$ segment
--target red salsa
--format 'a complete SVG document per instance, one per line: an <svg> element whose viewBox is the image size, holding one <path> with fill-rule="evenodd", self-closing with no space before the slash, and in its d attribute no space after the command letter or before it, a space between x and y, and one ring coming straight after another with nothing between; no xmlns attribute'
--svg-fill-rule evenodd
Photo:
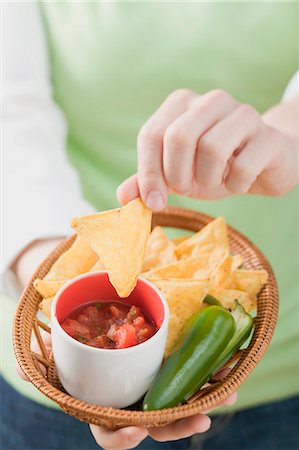
<svg viewBox="0 0 299 450"><path fill-rule="evenodd" d="M136 306L131 306L120 302L111 301L107 302L93 302L88 304L82 305L74 310L61 324L62 328L73 338L87 345L99 348L112 349L121 349L131 347L146 341L155 334L157 328L153 322L144 314L140 308Z"/></svg>

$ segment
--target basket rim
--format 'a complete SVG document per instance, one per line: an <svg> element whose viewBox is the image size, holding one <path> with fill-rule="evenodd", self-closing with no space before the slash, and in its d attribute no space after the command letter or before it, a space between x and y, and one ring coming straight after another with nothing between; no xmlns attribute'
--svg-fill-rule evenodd
<svg viewBox="0 0 299 450"><path fill-rule="evenodd" d="M22 294L17 307L13 328L13 346L16 358L22 370L32 384L46 396L74 415L82 415L82 409L89 422L98 424L98 420L113 412L113 419L123 421L125 411L127 420L146 426L152 421L159 421L163 412L163 422L168 422L193 415L211 408L224 400L241 385L262 357L272 338L278 315L278 289L274 274L269 262L259 249L244 235L228 225L228 235L232 235L250 248L269 275L268 281L264 288L271 282L274 306L269 324L263 314L263 309L258 298L257 309L257 315L262 321L260 326L256 326L248 348L244 352L239 361L229 374L219 382L214 384L212 390L204 394L196 402L154 411L138 411L99 406L79 400L53 386L39 371L34 364L33 358L29 348L29 340L22 338L26 321L31 320L31 332L34 317L30 319L26 313L25 297L33 287L33 282L46 262L54 255L59 254L60 250L67 245L72 243L75 237L74 235L67 238L62 242L44 259L35 271ZM200 221L204 225L211 221L214 217L190 209L170 206L162 212L154 214L153 221L159 222L160 226L174 227L178 229L184 229L192 231L187 227L172 225L173 221L179 217ZM36 304L36 313L39 308ZM176 418L172 419L175 414Z"/></svg>

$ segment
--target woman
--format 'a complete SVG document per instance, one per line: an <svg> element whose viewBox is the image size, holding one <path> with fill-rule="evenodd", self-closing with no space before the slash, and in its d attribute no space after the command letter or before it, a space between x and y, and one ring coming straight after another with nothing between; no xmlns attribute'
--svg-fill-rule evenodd
<svg viewBox="0 0 299 450"><path fill-rule="evenodd" d="M271 346L263 360L249 379L241 388L235 410L244 409L225 425L222 419L221 432L188 439L159 444L146 438L148 431L137 427L111 432L97 426L91 429L98 444L106 449L132 448L142 442L140 448L216 448L298 448L298 431L292 418L298 407L295 352L298 344L298 330L296 324L296 225L298 168L297 103L296 85L291 83L282 103L281 97L296 68L296 4L260 3L159 3L41 2L39 7L33 3L4 5L4 132L6 201L4 205L5 263L4 283L7 295L3 303L8 324L12 320L17 288L23 286L36 265L60 237L69 233L68 223L72 216L115 206L114 193L117 185L137 170L138 174L127 179L118 189L119 200L124 203L139 195L154 210L164 209L169 192L179 194L170 198L171 203L195 208L214 215L224 215L231 224L249 236L268 256L278 277L282 298L279 323ZM29 395L33 401L19 395L32 387L18 381L13 373L12 355L8 349L3 371L3 448L40 449L43 441L46 448L96 448L84 425L57 411L32 389ZM207 415L199 415L170 427L148 432L155 441L173 441L206 431L211 424ZM71 163L79 174L84 201L75 176L64 155L65 147ZM136 170L135 141L137 133L138 165Z"/></svg>

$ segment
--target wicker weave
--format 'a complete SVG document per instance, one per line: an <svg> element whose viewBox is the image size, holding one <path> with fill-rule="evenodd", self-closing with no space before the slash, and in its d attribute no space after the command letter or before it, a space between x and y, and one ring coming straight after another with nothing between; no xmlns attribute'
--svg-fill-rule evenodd
<svg viewBox="0 0 299 450"><path fill-rule="evenodd" d="M47 354L40 338L39 328L49 329L36 318L38 307L41 297L33 287L33 281L37 278L43 278L60 255L70 247L74 240L74 236L63 241L40 265L25 289L20 299L16 313L13 334L13 342L16 358L20 366L32 384L45 395L60 405L65 412L83 421L112 428L116 428L132 425L141 425L146 427L161 426L179 419L193 415L202 411L211 409L224 400L241 385L260 360L269 344L273 334L278 314L278 291L276 281L270 265L262 253L246 238L229 226L229 235L230 247L233 252L242 254L244 258L244 264L249 269L265 269L270 275L267 283L258 297L257 313L254 332L250 345L242 354L241 358L230 373L223 379L214 384L202 393L197 400L183 405L162 410L145 412L130 410L124 410L98 406L86 403L72 397L65 392L56 376L55 367L52 356ZM213 218L194 211L170 206L166 211L154 214L153 219L153 226L158 225L197 231L209 222ZM34 353L30 350L30 339L33 331L37 337L41 348L41 356ZM38 362L43 363L47 368L47 377L42 374Z"/></svg>

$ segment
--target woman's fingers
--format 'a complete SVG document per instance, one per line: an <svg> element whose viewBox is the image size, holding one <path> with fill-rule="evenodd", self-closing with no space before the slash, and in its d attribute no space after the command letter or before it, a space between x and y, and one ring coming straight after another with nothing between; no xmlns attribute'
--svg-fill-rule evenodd
<svg viewBox="0 0 299 450"><path fill-rule="evenodd" d="M204 414L207 414L218 409L219 408L225 406L231 406L235 404L238 396L236 390L235 392L225 399L225 400L215 407L214 408L203 411Z"/></svg>
<svg viewBox="0 0 299 450"><path fill-rule="evenodd" d="M28 378L27 378L18 364L17 362L16 365L16 370L20 378L24 381L29 381Z"/></svg>
<svg viewBox="0 0 299 450"><path fill-rule="evenodd" d="M197 96L191 103L187 111L175 120L166 130L163 141L163 166L164 176L168 187L175 192L182 195L192 195L193 189L193 183L194 161L198 140L203 135L220 120L232 112L239 105L231 96L220 90L215 90L201 96Z"/></svg>
<svg viewBox="0 0 299 450"><path fill-rule="evenodd" d="M198 414L191 417L179 420L163 427L156 427L147 429L136 427L129 427L114 431L109 430L103 427L98 427L91 424L91 430L98 444L107 450L118 450L134 448L149 434L154 439L161 442L181 439L189 437L197 433L204 433L211 427L211 419L205 414ZM235 403L237 396L236 391L218 406L229 406ZM225 372L221 372L220 376L225 376Z"/></svg>
<svg viewBox="0 0 299 450"><path fill-rule="evenodd" d="M138 163L138 182L141 198L148 207L156 211L164 209L167 203L167 197L168 193L163 171L163 139L165 132L169 125L187 109L191 101L197 95L191 91L183 89L173 92L150 118L141 129L137 141Z"/></svg>
<svg viewBox="0 0 299 450"><path fill-rule="evenodd" d="M231 157L236 153L242 150L248 141L258 130L261 126L261 121L257 112L252 108L247 105L240 105L230 114L220 121L214 126L203 136L199 139L197 149L194 165L195 169L195 179L198 185L208 190L219 187L223 183L225 176L229 170L228 164Z"/></svg>
<svg viewBox="0 0 299 450"><path fill-rule="evenodd" d="M49 354L52 349L52 343L51 334L43 330L41 330L41 336L45 345L45 348ZM16 361L16 370L21 379L28 382L28 378L26 377L18 363ZM31 349L36 353L41 355L41 351L38 343L36 339L31 345ZM44 365L40 363L39 364L40 368L43 374L45 375L46 373L46 369Z"/></svg>
<svg viewBox="0 0 299 450"><path fill-rule="evenodd" d="M282 147L279 142L278 137L276 139L276 132L272 137L272 130L266 127L263 131L248 141L244 148L241 151L233 160L230 165L230 169L225 180L225 185L228 191L233 194L243 194L249 192L251 188L261 173L266 169L270 169L273 164L279 165L281 152L280 151ZM270 147L270 152L266 149Z"/></svg>
<svg viewBox="0 0 299 450"><path fill-rule="evenodd" d="M203 414L197 414L197 415L187 418L179 420L171 424L158 428L150 428L149 431L150 436L154 439L161 442L166 441L176 440L186 438L193 435L193 434L206 432L210 428L211 424L211 419L207 416Z"/></svg>
<svg viewBox="0 0 299 450"><path fill-rule="evenodd" d="M186 90L179 90L170 95L162 105L142 128L138 137L138 177L134 176L124 182L118 190L118 197L121 203L126 203L139 195L151 210L162 210L166 205L168 192L201 199L213 199L222 198L232 194L269 191L269 185L273 187L273 175L282 158L284 147L274 130L266 126L257 111L249 105L241 105L228 94L220 90L211 91L201 96ZM288 191L288 180L282 180Z"/></svg>
<svg viewBox="0 0 299 450"><path fill-rule="evenodd" d="M116 193L119 203L123 205L127 204L130 201L140 196L137 177L137 174L134 174L123 182L117 189Z"/></svg>
<svg viewBox="0 0 299 450"><path fill-rule="evenodd" d="M223 369L220 369L214 376L213 374L213 379L216 380L220 380L227 376L231 371L231 368L227 367Z"/></svg>
<svg viewBox="0 0 299 450"><path fill-rule="evenodd" d="M205 414L209 413L209 412L219 408L219 407L226 406L230 406L236 403L237 399L237 391L235 391L228 397L223 401L215 407L209 410L205 410L204 412ZM221 369L220 371L216 373L213 377L214 380L221 380L227 376L231 371L231 368L228 367L228 368Z"/></svg>
<svg viewBox="0 0 299 450"><path fill-rule="evenodd" d="M224 406L231 406L235 404L237 400L238 395L236 391L234 392L222 402L214 408L203 411L204 414L207 414L216 410Z"/></svg>
<svg viewBox="0 0 299 450"><path fill-rule="evenodd" d="M120 429L116 431L113 431L101 426L90 425L91 431L98 445L107 450L119 450L130 449L134 448L143 440L148 436L148 430L144 428L138 427L133 427L133 426Z"/></svg>
<svg viewBox="0 0 299 450"><path fill-rule="evenodd" d="M231 406L235 404L237 400L238 396L237 392L236 391L233 393L218 406Z"/></svg>
<svg viewBox="0 0 299 450"><path fill-rule="evenodd" d="M146 429L138 427L129 427L114 431L109 430L104 427L98 427L91 424L91 430L98 444L107 450L114 450L130 449L136 447L148 434L154 439L161 442L182 439L193 435L197 433L204 433L211 427L211 419L205 414L197 414L197 415L184 419L179 420L163 427ZM236 401L237 395L238 394L234 393L218 406L231 405Z"/></svg>
<svg viewBox="0 0 299 450"><path fill-rule="evenodd" d="M161 210L166 206L168 192L176 192L180 194L191 194L193 178L193 162L199 136L203 134L219 120L237 107L238 103L230 96L222 91L216 90L200 96L191 91L183 89L173 92L150 118L141 129L137 139L138 161L138 186L134 175L125 181L117 190L118 199L123 204L140 195L144 202L153 210Z"/></svg>

